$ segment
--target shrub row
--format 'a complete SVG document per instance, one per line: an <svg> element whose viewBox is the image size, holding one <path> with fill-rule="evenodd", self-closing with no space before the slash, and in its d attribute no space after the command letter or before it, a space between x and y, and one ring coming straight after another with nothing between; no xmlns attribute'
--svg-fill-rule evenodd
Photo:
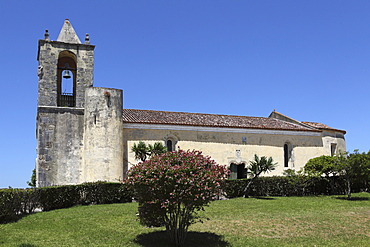
<svg viewBox="0 0 370 247"><path fill-rule="evenodd" d="M341 177L320 178L316 177L296 176L276 176L272 177L260 177L252 183L249 189L249 196L299 196L322 195L336 195L345 194L346 187L345 182ZM249 180L250 179L238 179L236 180L226 180L224 186L224 193L227 198L244 197L244 190ZM368 185L360 181L355 181L352 185L352 192L366 191L370 188L367 188Z"/></svg>
<svg viewBox="0 0 370 247"><path fill-rule="evenodd" d="M132 194L125 184L117 183L112 183L96 182L94 183L87 183L79 185L72 185L49 187L29 189L8 189L0 190L0 223L11 221L24 214L30 213L34 212L37 207L44 211L71 207L76 205L101 204L131 202L132 198Z"/></svg>
<svg viewBox="0 0 370 247"><path fill-rule="evenodd" d="M33 212L39 204L38 202L39 194L37 190L31 189L5 189L0 191L0 223L2 223L13 220L16 217L20 215Z"/></svg>
<svg viewBox="0 0 370 247"><path fill-rule="evenodd" d="M44 211L71 207L77 205L102 204L131 202L133 194L125 184L117 183L94 182L77 185L73 185L49 187L29 189L6 189L0 190L0 223L8 222L24 214L30 213L34 212L37 207ZM249 187L249 196L298 196L321 195L337 195L345 193L346 186L344 181L341 177L319 178L311 178L303 176L276 176L272 177L260 177ZM244 190L249 180L247 179L224 180L223 190L226 197L231 198L240 197L244 196ZM360 181L355 181L352 186L352 192L369 191L368 184Z"/></svg>

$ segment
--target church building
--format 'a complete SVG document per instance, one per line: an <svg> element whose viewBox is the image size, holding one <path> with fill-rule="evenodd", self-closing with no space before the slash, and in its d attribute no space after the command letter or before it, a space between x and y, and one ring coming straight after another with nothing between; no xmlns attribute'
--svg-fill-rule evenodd
<svg viewBox="0 0 370 247"><path fill-rule="evenodd" d="M254 155L272 157L278 164L277 169L267 175L282 175L285 169L300 170L309 159L323 155L333 155L340 150L346 151L345 131L333 128L321 123L301 122L274 111L267 117L256 117L176 112L129 109L123 109L123 93L120 89L93 87L94 55L94 45L91 44L87 33L83 44L79 38L68 19L64 24L56 41L50 40L48 30L38 44L38 96L36 133L37 143L36 178L38 187L72 184L97 181L117 182L122 180L130 167L138 162L131 151L133 144L142 141L149 145L160 141L171 151L178 149L200 150L220 164L230 167L232 179L244 178L246 174L245 168Z"/></svg>

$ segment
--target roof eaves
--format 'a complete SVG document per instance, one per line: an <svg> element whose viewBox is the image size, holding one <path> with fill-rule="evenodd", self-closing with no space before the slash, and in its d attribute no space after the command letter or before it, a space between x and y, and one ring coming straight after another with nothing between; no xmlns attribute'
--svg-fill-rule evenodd
<svg viewBox="0 0 370 247"><path fill-rule="evenodd" d="M311 129L304 129L284 128L278 128L260 127L256 126L252 127L242 126L235 126L215 125L197 124L177 123L164 123L153 121L124 121L124 123L139 124L147 125L154 124L158 125L187 126L205 127L218 128L224 128L243 129L259 129L272 130L291 131L297 131L297 132L301 131L306 132L322 132L321 130L315 129L309 128Z"/></svg>

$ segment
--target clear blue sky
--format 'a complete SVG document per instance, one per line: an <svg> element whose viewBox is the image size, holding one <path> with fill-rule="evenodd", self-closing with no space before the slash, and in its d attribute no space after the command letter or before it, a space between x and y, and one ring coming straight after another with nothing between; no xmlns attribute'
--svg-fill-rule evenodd
<svg viewBox="0 0 370 247"><path fill-rule="evenodd" d="M364 0L351 1L331 0L273 0L267 1L243 0L233 1L201 0L163 1L159 0L85 1L14 1L0 1L1 36L0 77L1 86L0 107L1 126L0 135L0 187L26 187L35 164L36 152L35 125L37 98L37 42L48 28L51 40L56 40L64 20L69 19L81 40L89 32L91 44L96 45L94 86L119 88L124 90L124 107L128 108L256 116L267 116L274 110L300 121L310 121L323 123L335 128L346 130L347 150L369 151L370 128L370 1Z"/></svg>

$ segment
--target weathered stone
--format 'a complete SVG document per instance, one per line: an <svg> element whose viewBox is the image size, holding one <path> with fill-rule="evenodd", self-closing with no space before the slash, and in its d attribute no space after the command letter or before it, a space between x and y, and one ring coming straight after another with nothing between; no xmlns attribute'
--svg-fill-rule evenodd
<svg viewBox="0 0 370 247"><path fill-rule="evenodd" d="M325 155L330 155L340 150L346 151L345 131L334 129L319 123L301 122L273 111L269 117L254 117L141 110L123 109L123 92L117 89L93 87L94 59L94 46L89 44L89 38L85 38L85 45L81 43L68 20L64 25L57 41L51 41L46 34L44 40L39 40L38 53L38 75L39 81L38 92L37 129L37 183L38 187L98 181L120 181L129 167L138 162L131 151L133 144L142 141L149 145L160 141L173 151L177 148L201 150L205 155L209 155L218 163L231 168L233 178L240 178L245 172L244 167L255 155L271 157L280 165L269 175L280 175L287 169L300 170L310 158ZM63 70L68 70L73 76L73 91L67 95L62 92Z"/></svg>

